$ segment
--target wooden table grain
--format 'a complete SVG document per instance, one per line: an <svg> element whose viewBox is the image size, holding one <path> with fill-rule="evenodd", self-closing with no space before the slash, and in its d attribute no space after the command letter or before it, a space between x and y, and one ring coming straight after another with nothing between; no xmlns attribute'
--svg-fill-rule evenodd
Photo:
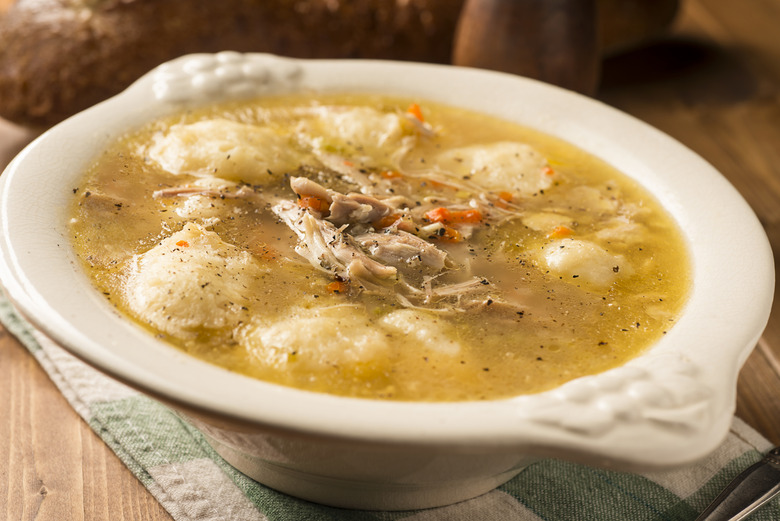
<svg viewBox="0 0 780 521"><path fill-rule="evenodd" d="M669 36L648 46L603 60L602 83L596 98L646 121L674 137L708 160L738 189L759 216L776 254L780 246L780 38L780 0L683 0L681 11ZM10 520L163 520L171 517L70 407L32 357L9 334L0 328L0 515ZM766 331L741 371L738 386L737 414L775 444L780 442L780 300L775 305ZM0 165L4 165L34 134L0 120ZM736 257L733 269L742 269Z"/></svg>

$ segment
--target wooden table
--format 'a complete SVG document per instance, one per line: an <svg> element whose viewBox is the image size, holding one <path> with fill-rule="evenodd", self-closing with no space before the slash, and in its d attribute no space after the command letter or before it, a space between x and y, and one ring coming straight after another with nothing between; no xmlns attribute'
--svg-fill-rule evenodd
<svg viewBox="0 0 780 521"><path fill-rule="evenodd" d="M667 132L707 159L735 185L760 217L776 252L780 246L780 36L780 0L685 0L671 37L644 49L605 60L598 98ZM159 520L171 518L116 457L70 407L32 357L0 327L0 514L9 519ZM737 414L774 443L780 445L780 315L780 300L775 306L766 331L742 371L738 387ZM0 164L4 164L33 136L28 132L0 120Z"/></svg>

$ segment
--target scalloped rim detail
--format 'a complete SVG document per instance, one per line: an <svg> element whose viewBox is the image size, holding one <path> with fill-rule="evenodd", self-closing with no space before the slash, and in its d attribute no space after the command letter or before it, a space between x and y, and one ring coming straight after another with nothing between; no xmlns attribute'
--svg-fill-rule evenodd
<svg viewBox="0 0 780 521"><path fill-rule="evenodd" d="M151 88L155 98L163 103L181 103L204 102L216 97L234 99L260 95L271 90L293 89L299 84L303 74L303 69L300 64L292 60L268 55L248 54L227 51L212 55L191 55L159 66L151 74Z"/></svg>
<svg viewBox="0 0 780 521"><path fill-rule="evenodd" d="M526 417L530 420L581 434L585 436L601 436L623 424L632 423L645 423L650 430L684 430L692 432L707 424L706 419L716 412L712 389L699 380L700 369L679 354L659 352L651 352L620 367L596 375L583 377L567 383L556 389L538 396L523 403Z"/></svg>

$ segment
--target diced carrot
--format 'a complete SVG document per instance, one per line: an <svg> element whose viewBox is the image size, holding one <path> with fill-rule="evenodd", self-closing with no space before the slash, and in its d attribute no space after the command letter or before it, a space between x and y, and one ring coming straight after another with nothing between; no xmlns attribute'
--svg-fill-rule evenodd
<svg viewBox="0 0 780 521"><path fill-rule="evenodd" d="M347 283L340 281L333 281L326 286L327 290L333 293L346 293L348 287Z"/></svg>
<svg viewBox="0 0 780 521"><path fill-rule="evenodd" d="M319 212L324 212L328 210L330 205L327 201L321 198L314 196L301 196L298 200L298 205L302 208L306 209L310 209Z"/></svg>
<svg viewBox="0 0 780 521"><path fill-rule="evenodd" d="M543 168L543 173L546 175L551 176L555 174L555 170L549 166L547 166Z"/></svg>
<svg viewBox="0 0 780 521"><path fill-rule="evenodd" d="M397 213L392 213L380 218L373 222L372 221L372 225L376 230L387 228L393 225L402 219L402 215Z"/></svg>
<svg viewBox="0 0 780 521"><path fill-rule="evenodd" d="M455 185L440 181L431 179L424 181L427 185L437 189L443 189L447 188L449 189L453 189L457 188Z"/></svg>
<svg viewBox="0 0 780 521"><path fill-rule="evenodd" d="M344 160L343 163L345 166L349 166L350 167L354 166L354 163L348 160Z"/></svg>
<svg viewBox="0 0 780 521"><path fill-rule="evenodd" d="M189 247L189 243L187 241L183 240L180 240L176 242L176 246L183 247Z"/></svg>
<svg viewBox="0 0 780 521"><path fill-rule="evenodd" d="M386 170L388 171L383 171L380 173L381 177L385 178L386 179L395 179L403 177L401 173L397 171L393 170Z"/></svg>
<svg viewBox="0 0 780 521"><path fill-rule="evenodd" d="M497 199L494 204L499 208L504 209L509 208L509 204L512 200L514 198L514 194L510 192L506 191L502 191L497 194Z"/></svg>
<svg viewBox="0 0 780 521"><path fill-rule="evenodd" d="M482 221L482 216L481 212L475 209L468 209L470 210L456 211L451 211L450 216L449 223L476 223Z"/></svg>
<svg viewBox="0 0 780 521"><path fill-rule="evenodd" d="M574 233L573 229L565 225L561 225L556 227L548 234L548 238L558 239L563 238L570 237Z"/></svg>
<svg viewBox="0 0 780 521"><path fill-rule="evenodd" d="M417 103L413 103L408 107L407 112L410 114L421 122L424 122L425 120L420 107Z"/></svg>
<svg viewBox="0 0 780 521"><path fill-rule="evenodd" d="M438 207L427 211L424 215L425 220L432 222L447 222L450 218L450 212L447 208L443 207Z"/></svg>
<svg viewBox="0 0 780 521"><path fill-rule="evenodd" d="M437 234L438 240L445 242L459 242L463 240L462 234L455 229L447 226L442 227L443 233Z"/></svg>
<svg viewBox="0 0 780 521"><path fill-rule="evenodd" d="M474 209L458 211L451 211L444 207L438 207L428 211L424 214L424 218L430 222L438 222L450 224L475 223L482 221L482 213Z"/></svg>

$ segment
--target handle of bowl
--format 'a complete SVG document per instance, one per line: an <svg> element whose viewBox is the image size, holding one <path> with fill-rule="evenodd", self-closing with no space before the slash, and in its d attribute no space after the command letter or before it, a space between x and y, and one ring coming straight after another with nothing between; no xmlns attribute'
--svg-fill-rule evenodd
<svg viewBox="0 0 780 521"><path fill-rule="evenodd" d="M598 82L600 67L597 28L597 0L465 0L454 35L453 64L507 72L537 79L589 95L595 92Z"/></svg>

